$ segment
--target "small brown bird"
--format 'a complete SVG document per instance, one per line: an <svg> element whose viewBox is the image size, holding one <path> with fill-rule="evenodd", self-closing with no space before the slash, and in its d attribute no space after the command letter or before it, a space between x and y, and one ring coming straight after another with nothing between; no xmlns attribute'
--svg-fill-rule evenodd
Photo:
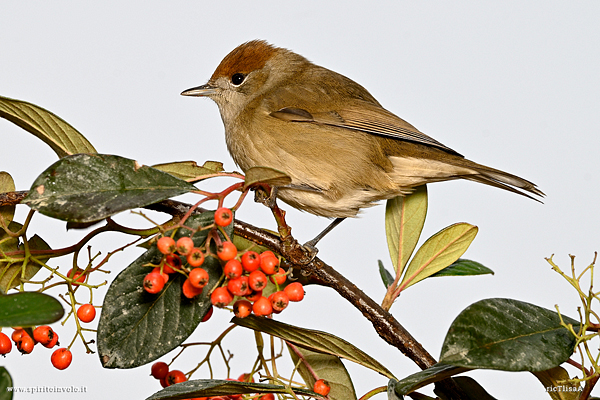
<svg viewBox="0 0 600 400"><path fill-rule="evenodd" d="M466 179L501 188L532 198L527 192L540 196L544 195L533 183L514 175L467 160L460 154L425 134L387 110L362 86L342 75L312 63L302 56L286 49L273 46L262 40L253 40L237 47L222 60L207 84L184 91L181 95L209 97L217 103L224 123L227 148L242 171L255 166L267 166L284 172L292 178L291 185L278 188L277 197L294 207L320 216L342 219L355 216L361 208L372 206L377 201L411 193L413 188L424 184L455 179Z"/></svg>

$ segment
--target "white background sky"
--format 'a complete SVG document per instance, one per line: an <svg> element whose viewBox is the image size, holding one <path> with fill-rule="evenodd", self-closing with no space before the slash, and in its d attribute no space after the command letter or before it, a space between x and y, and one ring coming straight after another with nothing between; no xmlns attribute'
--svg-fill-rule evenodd
<svg viewBox="0 0 600 400"><path fill-rule="evenodd" d="M536 183L548 195L543 205L504 191L469 182L452 182L429 185L429 213L423 235L427 237L451 223L463 221L478 225L480 232L465 256L494 269L495 276L429 279L409 289L393 306L392 313L437 358L446 332L454 317L472 302L491 297L508 297L550 308L559 303L563 312L576 317L577 295L543 260L554 253L556 262L568 269L568 254L577 255L577 266L582 269L591 261L598 245L599 139L598 131L600 38L598 2L506 1L499 3L473 1L373 2L304 0L300 2L157 2L153 1L55 2L4 2L0 16L0 94L35 103L58 114L79 129L100 152L117 154L149 164L181 160L221 160L228 170L236 169L226 150L220 116L212 101L179 96L182 90L205 83L222 58L238 44L258 37L295 51L362 84L386 107L424 132L475 161L517 174ZM103 370L96 355L85 355L81 343L75 344L72 367L61 372L50 367L50 350L38 348L27 358L14 352L0 362L10 370L16 385L88 386L86 395L23 395L18 398L71 399L144 398L160 388L146 367L123 371ZM400 378L419 369L394 348L383 342L359 312L327 288L309 287L306 300L291 307L276 319L337 334L380 360ZM384 234L383 205L367 210L361 218L345 222L320 243L320 256L379 302L385 293L377 271L377 258L390 265ZM19 128L2 119L0 169L11 172L19 189L28 189L37 175L57 158L48 146ZM549 398L533 374L476 371L470 374L498 399ZM324 219L290 210L289 221L299 241L309 240L329 222ZM82 233L63 234L64 226L39 215L33 225L53 247L68 245ZM359 395L387 383L385 378L347 363ZM242 334L224 344L235 353L232 375L236 377L249 367L242 348L253 335ZM266 209L249 201L238 214L238 218L271 228L275 226ZM219 311L211 322L194 333L193 340L213 340L226 325L229 315ZM114 276L140 254L137 249L115 257L109 268ZM93 242L95 250L108 251L129 238L108 235ZM65 345L70 341L73 326L56 327ZM177 365L186 372L196 364L192 357ZM61 261L68 270L70 260Z"/></svg>

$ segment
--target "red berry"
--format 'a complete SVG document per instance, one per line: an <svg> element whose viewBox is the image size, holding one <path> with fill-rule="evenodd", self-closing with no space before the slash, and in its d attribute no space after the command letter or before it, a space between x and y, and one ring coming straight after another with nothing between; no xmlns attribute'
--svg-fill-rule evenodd
<svg viewBox="0 0 600 400"><path fill-rule="evenodd" d="M233 219L233 214L231 210L227 208L223 207L220 208L216 210L214 217L216 225L222 226L226 226L230 225Z"/></svg>
<svg viewBox="0 0 600 400"><path fill-rule="evenodd" d="M86 276L81 269L77 269L74 273L72 268L67 272L67 277L73 279L72 286L79 286L79 284L84 282L86 278ZM79 283L75 283L75 282L79 282Z"/></svg>
<svg viewBox="0 0 600 400"><path fill-rule="evenodd" d="M331 388L327 381L323 380L324 379L320 379L315 382L313 389L314 392L319 394L323 396L325 396L329 393Z"/></svg>
<svg viewBox="0 0 600 400"><path fill-rule="evenodd" d="M11 335L12 340L16 343L16 342L21 341L23 336L28 334L21 328L15 328Z"/></svg>
<svg viewBox="0 0 600 400"><path fill-rule="evenodd" d="M175 241L171 237L165 236L166 237L161 237L157 242L157 247L159 252L166 255L168 254L172 254L176 249L176 245Z"/></svg>
<svg viewBox="0 0 600 400"><path fill-rule="evenodd" d="M34 329L33 333L33 337L35 341L40 343L44 346L49 345L54 339L55 334L50 326L44 325L46 326L40 326Z"/></svg>
<svg viewBox="0 0 600 400"><path fill-rule="evenodd" d="M235 296L243 296L249 293L250 291L248 284L248 276L241 276L237 278L229 280L227 286L228 291Z"/></svg>
<svg viewBox="0 0 600 400"><path fill-rule="evenodd" d="M301 301L304 297L305 293L303 287L303 285L299 282L293 282L288 285L284 288L284 292L287 294L290 301L295 302Z"/></svg>
<svg viewBox="0 0 600 400"><path fill-rule="evenodd" d="M253 251L247 251L242 255L241 260L244 270L248 272L252 272L256 270L260 267L260 255L257 253Z"/></svg>
<svg viewBox="0 0 600 400"><path fill-rule="evenodd" d="M184 374L179 370L171 370L173 371L169 371L165 377L165 381L168 387L169 386L179 383L184 382L187 380Z"/></svg>
<svg viewBox="0 0 600 400"><path fill-rule="evenodd" d="M176 243L176 248L178 253L183 256L187 256L192 250L194 247L194 243L192 239L189 237L186 236L179 238Z"/></svg>
<svg viewBox="0 0 600 400"><path fill-rule="evenodd" d="M273 292L271 299L271 303L274 311L276 312L280 312L284 310L288 305L289 303L289 299L287 295L284 291L279 291L274 293Z"/></svg>
<svg viewBox="0 0 600 400"><path fill-rule="evenodd" d="M258 400L275 400L275 397L273 393L266 393L268 394L261 395Z"/></svg>
<svg viewBox="0 0 600 400"><path fill-rule="evenodd" d="M195 268L190 271L189 276L189 280L192 286L197 287L195 288L202 289L209 281L209 276L207 271L202 268Z"/></svg>
<svg viewBox="0 0 600 400"><path fill-rule="evenodd" d="M244 318L251 314L252 310L252 305L249 301L245 300L239 300L234 303L233 308L234 313L236 317L243 318Z"/></svg>
<svg viewBox="0 0 600 400"><path fill-rule="evenodd" d="M191 299L192 298L202 293L203 289L202 288L198 288L194 286L193 285L189 278L184 281L184 282L182 286L182 292L184 296Z"/></svg>
<svg viewBox="0 0 600 400"><path fill-rule="evenodd" d="M77 311L77 315L80 321L87 323L93 321L96 315L96 311L95 307L91 304L83 304Z"/></svg>
<svg viewBox="0 0 600 400"><path fill-rule="evenodd" d="M19 351L23 354L30 354L32 351L34 347L35 343L33 339L28 335L23 335L23 336L20 341L16 342L16 346Z"/></svg>
<svg viewBox="0 0 600 400"><path fill-rule="evenodd" d="M53 338L51 342L47 344L44 344L42 343L43 346L47 348L52 348L59 343L58 342L59 337L57 333L53 331Z"/></svg>
<svg viewBox="0 0 600 400"><path fill-rule="evenodd" d="M255 301L252 307L253 313L258 316L266 316L270 315L273 311L271 303L266 297L263 296L256 301Z"/></svg>
<svg viewBox="0 0 600 400"><path fill-rule="evenodd" d="M279 285L283 284L287 279L287 275L285 270L282 269L284 268L279 268L279 270L274 274L270 276L270 278L271 282L276 283Z"/></svg>
<svg viewBox="0 0 600 400"><path fill-rule="evenodd" d="M173 273L177 270L181 270L182 263L181 259L178 255L172 254L168 254L165 259L165 263L163 267L163 272L169 274Z"/></svg>
<svg viewBox="0 0 600 400"><path fill-rule="evenodd" d="M55 350L51 356L51 362L54 367L60 370L64 370L71 364L72 358L72 354L69 349L65 348L60 348Z"/></svg>
<svg viewBox="0 0 600 400"><path fill-rule="evenodd" d="M205 322L208 321L211 317L213 313L214 309L212 305L211 305L205 314L201 321L201 322Z"/></svg>
<svg viewBox="0 0 600 400"><path fill-rule="evenodd" d="M143 284L143 289L150 293L155 294L159 292L163 289L165 283L163 278L160 273L151 272L144 277Z"/></svg>
<svg viewBox="0 0 600 400"><path fill-rule="evenodd" d="M211 297L211 302L214 306L222 308L227 306L233 299L231 294L226 287L218 287L212 292Z"/></svg>
<svg viewBox="0 0 600 400"><path fill-rule="evenodd" d="M151 271L154 273L159 273L163 278L165 284L167 283L169 279L169 275L165 272L163 271L162 273L160 267L156 267Z"/></svg>
<svg viewBox="0 0 600 400"><path fill-rule="evenodd" d="M267 285L267 278L265 274L261 271L257 270L250 273L248 277L248 283L250 288L255 291L262 291Z"/></svg>
<svg viewBox="0 0 600 400"><path fill-rule="evenodd" d="M8 353L12 350L12 344L9 338L5 333L1 332L0 333L0 355L4 355Z"/></svg>
<svg viewBox="0 0 600 400"><path fill-rule="evenodd" d="M201 250L197 248L193 248L189 254L188 253L187 260L188 264L192 267L198 267L203 264L204 260L204 255Z"/></svg>
<svg viewBox="0 0 600 400"><path fill-rule="evenodd" d="M262 290L256 291L252 290L250 294L245 295L245 298L250 301L253 302L254 302L260 298L261 296L262 298Z"/></svg>
<svg viewBox="0 0 600 400"><path fill-rule="evenodd" d="M163 362L156 362L152 365L151 370L151 374L154 378L159 379L159 380L164 378L168 373L169 372L169 368L167 364Z"/></svg>
<svg viewBox="0 0 600 400"><path fill-rule="evenodd" d="M253 377L250 374L246 373L242 373L237 379L237 381L244 382L248 382L253 383L254 381Z"/></svg>
<svg viewBox="0 0 600 400"><path fill-rule="evenodd" d="M270 252L265 252L261 254L261 269L265 274L270 275L274 274L278 270L279 260Z"/></svg>
<svg viewBox="0 0 600 400"><path fill-rule="evenodd" d="M221 260L226 261L230 260L236 257L237 253L237 249L235 245L231 242L223 242L217 249L217 255Z"/></svg>
<svg viewBox="0 0 600 400"><path fill-rule="evenodd" d="M233 279L238 278L242 275L243 271L242 265L239 260L234 259L230 259L232 260L227 261L223 269L223 271L225 275L228 279Z"/></svg>

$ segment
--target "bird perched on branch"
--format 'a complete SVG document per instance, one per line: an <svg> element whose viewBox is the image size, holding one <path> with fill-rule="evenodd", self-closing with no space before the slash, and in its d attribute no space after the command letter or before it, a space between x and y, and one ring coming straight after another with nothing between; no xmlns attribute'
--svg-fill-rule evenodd
<svg viewBox="0 0 600 400"><path fill-rule="evenodd" d="M206 84L184 91L181 95L209 97L217 103L224 124L227 147L237 165L243 170L256 166L267 166L284 172L293 179L290 185L277 188L277 197L295 208L325 217L341 219L355 216L361 208L372 206L377 201L411 193L415 187L429 183L457 179L465 179L497 187L532 198L545 195L532 183L515 175L470 161L457 152L425 134L384 108L365 88L345 76L314 64L302 56L286 49L273 46L262 40L253 40L238 46L224 58Z"/></svg>

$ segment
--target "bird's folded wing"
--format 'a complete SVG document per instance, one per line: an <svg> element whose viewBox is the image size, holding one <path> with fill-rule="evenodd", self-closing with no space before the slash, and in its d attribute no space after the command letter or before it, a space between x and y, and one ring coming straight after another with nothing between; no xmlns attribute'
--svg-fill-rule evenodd
<svg viewBox="0 0 600 400"><path fill-rule="evenodd" d="M379 135L396 139L424 144L438 148L452 154L461 155L455 151L421 132L405 121L383 108L368 102L362 102L357 106L351 106L340 110L323 112L310 112L302 108L286 107L273 112L269 115L286 121L297 122L305 122L321 124L362 131L371 134Z"/></svg>

